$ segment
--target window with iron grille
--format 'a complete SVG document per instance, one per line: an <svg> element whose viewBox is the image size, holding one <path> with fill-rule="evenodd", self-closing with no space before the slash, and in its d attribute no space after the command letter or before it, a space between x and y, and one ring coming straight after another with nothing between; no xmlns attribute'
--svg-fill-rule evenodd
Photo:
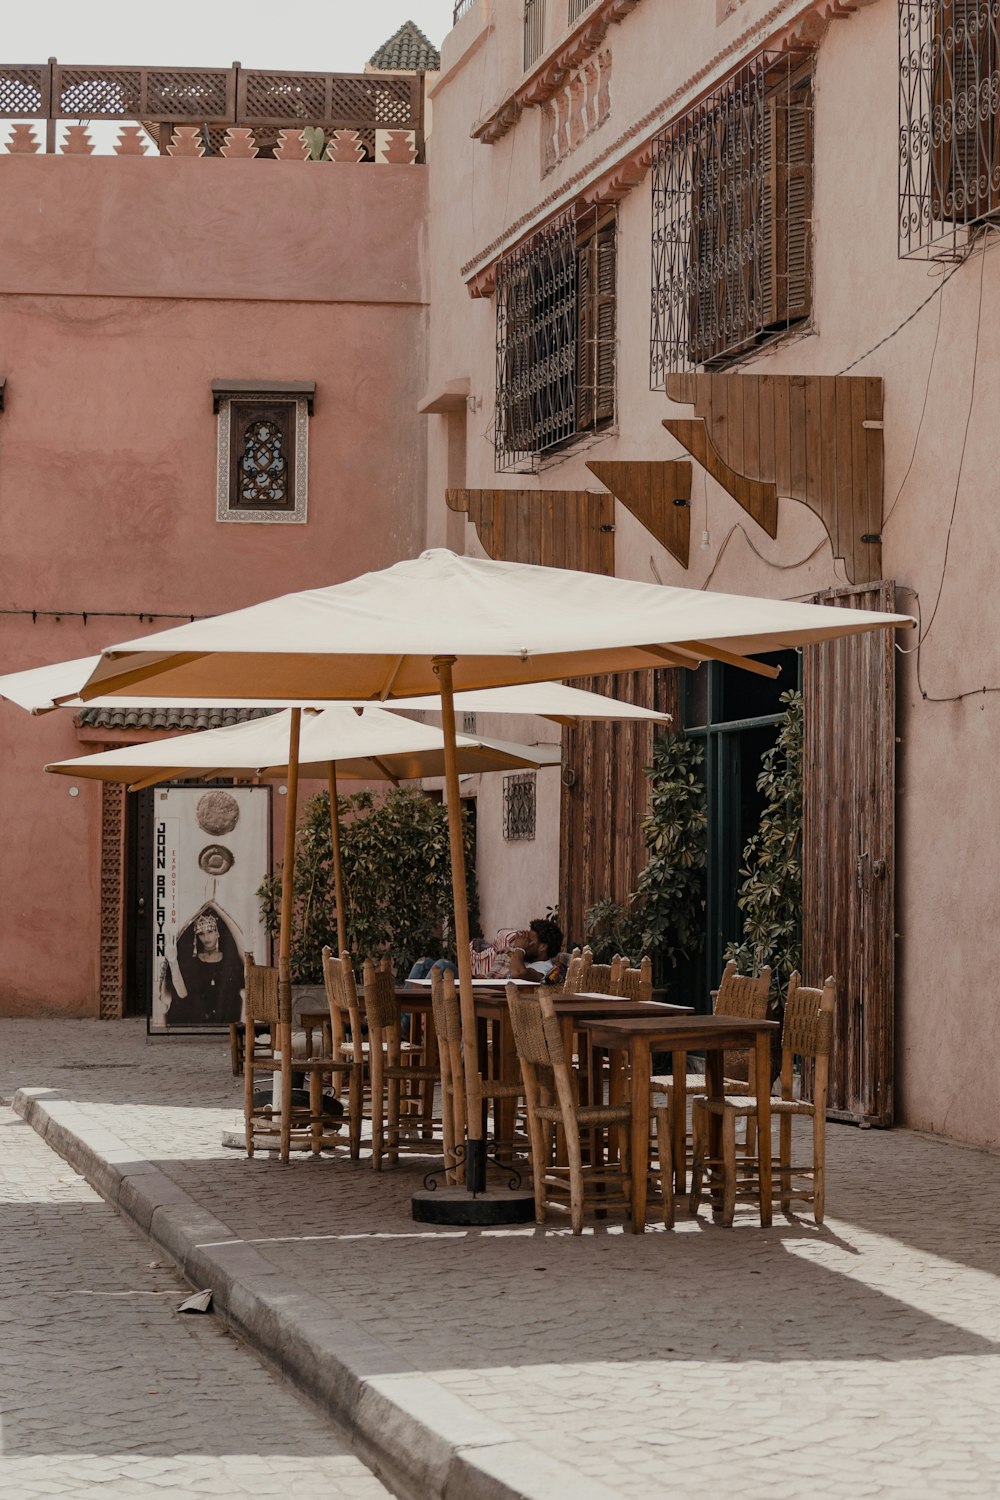
<svg viewBox="0 0 1000 1500"><path fill-rule="evenodd" d="M524 47L523 51L524 69L528 70L540 57L544 49L544 39L546 0L524 0Z"/></svg>
<svg viewBox="0 0 1000 1500"><path fill-rule="evenodd" d="M962 258L975 225L1000 216L1000 4L995 0L899 0L899 102L899 253L901 257Z"/></svg>
<svg viewBox="0 0 1000 1500"><path fill-rule="evenodd" d="M497 339L497 401L495 443L497 470L533 468L537 457L582 433L610 424L615 414L617 222L615 208L604 206L580 211L568 210L499 262L496 281Z"/></svg>
<svg viewBox="0 0 1000 1500"><path fill-rule="evenodd" d="M504 778L503 824L503 838L508 841L534 840L535 836L536 808L536 776L534 772L510 774Z"/></svg>
<svg viewBox="0 0 1000 1500"><path fill-rule="evenodd" d="M661 390L667 373L703 366L714 369L754 348L761 341L808 318L811 310L811 246L813 123L812 78L808 63L762 53L659 135L654 143L651 344L651 387Z"/></svg>

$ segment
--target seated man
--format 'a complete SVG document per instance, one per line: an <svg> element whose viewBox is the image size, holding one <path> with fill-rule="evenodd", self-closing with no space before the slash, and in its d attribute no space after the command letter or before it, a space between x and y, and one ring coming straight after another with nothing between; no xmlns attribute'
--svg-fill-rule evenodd
<svg viewBox="0 0 1000 1500"><path fill-rule="evenodd" d="M533 983L552 982L557 969L557 962L563 943L563 935L557 924L547 918L533 919L526 930L515 937L510 952L510 978L529 981Z"/></svg>

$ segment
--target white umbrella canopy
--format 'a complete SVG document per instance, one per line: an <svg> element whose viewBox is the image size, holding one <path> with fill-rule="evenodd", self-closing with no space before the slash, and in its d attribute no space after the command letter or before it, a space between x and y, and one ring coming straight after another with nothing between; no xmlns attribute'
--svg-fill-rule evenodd
<svg viewBox="0 0 1000 1500"><path fill-rule="evenodd" d="M454 693L455 712L487 713L537 716L563 724L574 724L581 720L638 721L671 722L671 715L560 682L548 681ZM393 708L426 710L431 706L425 697L392 700Z"/></svg>
<svg viewBox="0 0 1000 1500"><path fill-rule="evenodd" d="M746 660L747 655L814 643L850 634L915 623L903 616L688 590L556 569L462 557L436 549L418 557L325 589L310 590L119 644L107 651L80 696L125 696L140 681L148 691L203 698L221 694L258 699L396 699L440 692L446 748L449 820L467 1103L467 1182L474 1194L485 1186L485 1158L465 887L465 868L455 755L454 692L666 665L691 667L713 658L775 675L773 669ZM278 989L284 1011L290 1012L291 859L294 848L294 768L297 761L299 710L292 711L288 803Z"/></svg>
<svg viewBox="0 0 1000 1500"><path fill-rule="evenodd" d="M0 676L0 698L14 703L34 715L42 715L60 707L76 710L83 708L134 708L184 706L208 706L219 709L247 709L274 706L274 699L236 699L215 695L209 700L182 699L138 693L127 698L95 698L85 705L79 695L82 688L100 663L100 655L95 655L20 671ZM286 699L282 701L285 707L308 707L321 705Z"/></svg>
<svg viewBox="0 0 1000 1500"><path fill-rule="evenodd" d="M260 777L272 779L287 775L291 709L260 719L221 728L188 733L49 764L45 771L80 778L145 785L182 776ZM331 761L336 764L339 779L405 781L444 773L444 738L442 730L368 705L360 713L347 704L320 710L303 712L298 770L301 777L326 778ZM559 749L552 746L532 747L460 734L456 738L460 773L536 768L560 763Z"/></svg>
<svg viewBox="0 0 1000 1500"><path fill-rule="evenodd" d="M358 710L347 704L320 710L306 710L302 717L296 774L328 781L339 952L346 950L347 942L337 785L339 779L400 781L444 774L446 755L444 731L371 706ZM188 733L49 764L45 771L72 777L130 784L131 790L183 776L260 777L267 779L288 776L293 710L288 709L257 720L211 730ZM561 756L557 747L524 745L461 735L455 737L457 762L460 773L480 773L558 765Z"/></svg>
<svg viewBox="0 0 1000 1500"><path fill-rule="evenodd" d="M219 693L256 700L388 699L437 693L440 688L434 658L453 657L452 688L464 690L667 665L693 666L703 659L727 660L896 625L911 626L911 617L685 589L555 569L463 557L440 549L331 587L290 594L244 609L120 643L104 653L81 697L118 696L143 680L146 690L204 698Z"/></svg>

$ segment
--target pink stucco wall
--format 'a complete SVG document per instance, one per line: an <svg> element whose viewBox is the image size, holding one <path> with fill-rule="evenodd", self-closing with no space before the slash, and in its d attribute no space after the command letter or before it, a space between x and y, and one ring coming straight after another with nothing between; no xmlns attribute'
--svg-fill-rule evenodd
<svg viewBox="0 0 1000 1500"><path fill-rule="evenodd" d="M424 421L415 410L425 383L427 169L281 162L0 156L0 373L7 381L0 436L0 672L85 654L143 630L137 614L218 613L288 590L331 583L417 552L424 543ZM0 871L0 1013L97 1011L100 788L87 785L72 799L66 783L40 772L46 760L83 752L68 714L32 720L9 704L0 704L0 843L7 852ZM211 393L212 378L316 381L315 411L309 423L309 507L306 525L221 524L216 521L216 426Z"/></svg>
<svg viewBox="0 0 1000 1500"><path fill-rule="evenodd" d="M585 459L663 459L682 455L660 424L669 404L648 387L652 216L649 177L622 199L619 210L617 425L542 462L538 476L495 473L492 446L496 351L493 301L469 299L460 269L502 242L528 234L753 52L811 11L842 12L819 39L815 76L814 312L809 332L744 362L743 370L835 374L850 368L885 379L885 472L884 577L897 580L901 609L922 609L925 627L940 591L940 608L919 656L899 657L897 872L897 1118L903 1123L987 1145L1000 1144L1000 1099L995 1084L1000 1038L987 937L996 926L995 850L1000 841L1000 792L994 770L1000 717L1000 631L994 578L1000 531L996 492L995 415L1000 394L1000 257L977 250L924 311L916 311L939 285L942 267L897 260L898 82L897 5L877 0L856 10L795 0L745 0L735 7L642 0L603 40L614 58L610 119L547 176L542 174L540 110L526 107L514 129L491 147L470 140L470 126L490 113L522 81L518 8L479 0L445 42L435 104L430 233L432 311L428 388L465 376L483 408L465 416L429 417L428 535L442 539L450 523L443 503L443 482L491 487L598 488ZM771 541L718 485L695 467L690 567L683 570L620 505L616 510L616 565L619 576L793 598L848 581L817 516L791 498L780 499L778 537ZM467 458L461 480L447 466L455 421L464 423ZM548 7L548 49L566 39L565 7ZM464 545L480 551L474 531L466 527Z"/></svg>

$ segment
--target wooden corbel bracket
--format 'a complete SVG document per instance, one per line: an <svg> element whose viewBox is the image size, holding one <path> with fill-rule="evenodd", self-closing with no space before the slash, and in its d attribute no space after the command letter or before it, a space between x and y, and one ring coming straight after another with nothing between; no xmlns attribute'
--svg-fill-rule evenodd
<svg viewBox="0 0 1000 1500"><path fill-rule="evenodd" d="M881 536L883 493L883 385L880 377L716 374L675 374L667 377L666 394L672 401L695 406L695 418L666 418L663 425L772 538L777 534L777 496L786 496L806 504L822 521L852 583L868 583L881 577Z"/></svg>

